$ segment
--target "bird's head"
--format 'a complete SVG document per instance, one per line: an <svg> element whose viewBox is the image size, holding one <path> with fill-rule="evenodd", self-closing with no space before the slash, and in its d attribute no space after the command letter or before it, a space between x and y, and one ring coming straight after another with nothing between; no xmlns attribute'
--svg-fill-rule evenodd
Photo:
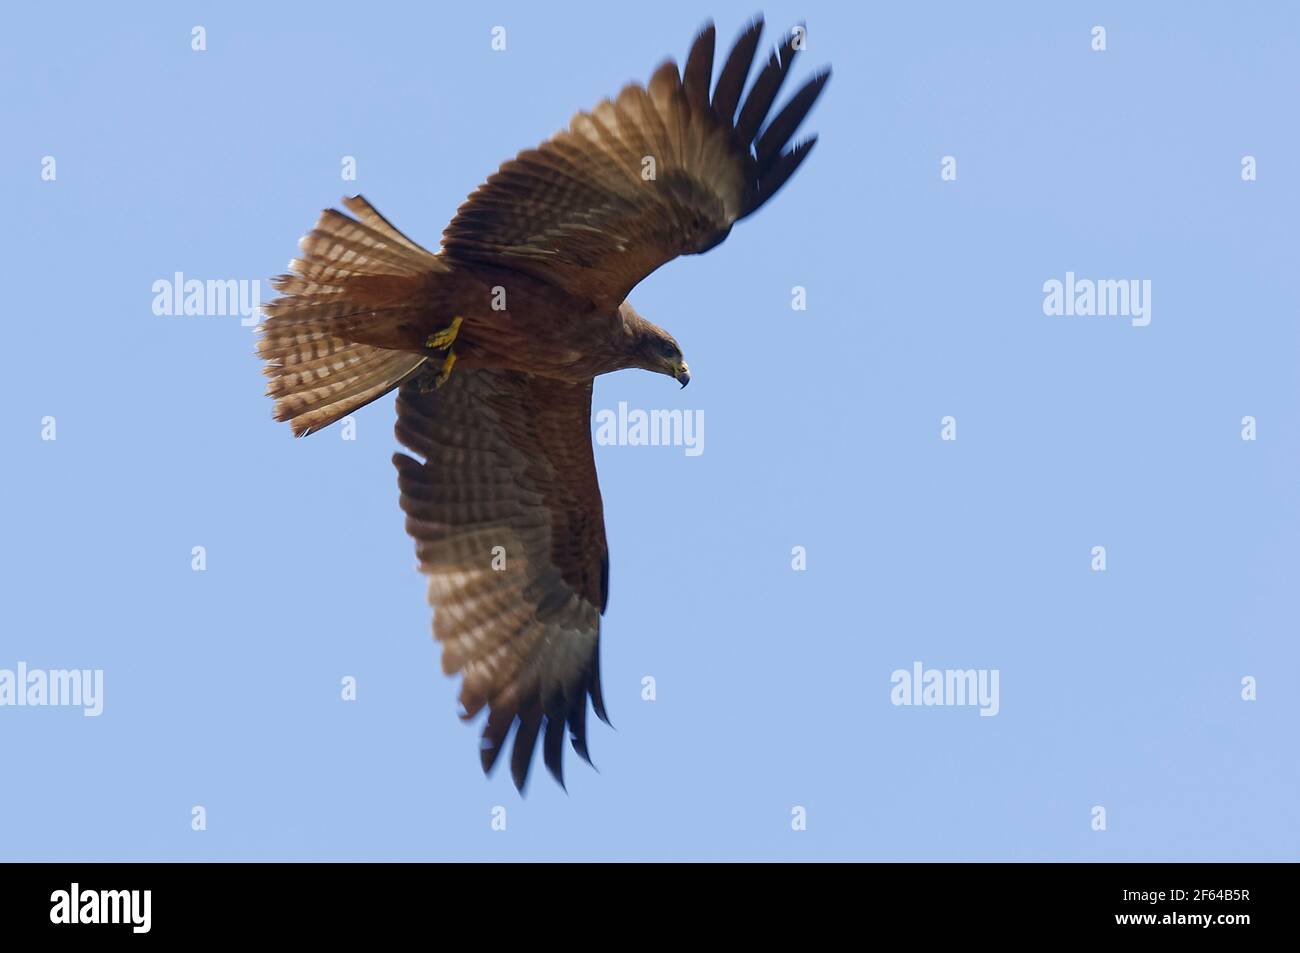
<svg viewBox="0 0 1300 953"><path fill-rule="evenodd" d="M684 387L690 382L690 372L680 347L671 334L643 318L626 301L619 308L629 342L633 366L672 377Z"/></svg>

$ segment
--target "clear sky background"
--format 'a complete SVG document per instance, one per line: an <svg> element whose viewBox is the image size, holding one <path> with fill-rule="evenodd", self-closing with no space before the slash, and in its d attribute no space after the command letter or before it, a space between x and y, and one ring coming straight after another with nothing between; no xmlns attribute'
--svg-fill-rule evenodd
<svg viewBox="0 0 1300 953"><path fill-rule="evenodd" d="M478 769L477 730L456 720L457 683L441 675L424 590L396 501L392 397L359 411L351 443L334 428L298 442L272 420L251 332L235 317L155 316L151 286L161 278L264 279L281 271L320 209L360 190L414 239L433 246L459 202L499 164L672 55L680 61L707 13L727 47L756 6L700 4L173 4L7 8L0 37L5 275L0 667L103 668L105 712L0 707L0 857L35 859L784 859L1295 859L1300 851L1297 571L1300 567L1300 299L1295 281L1300 200L1300 14L1285 4L768 4L768 42L803 17L810 34L795 80L830 62L836 75L805 127L822 141L787 189L710 254L669 264L632 293L637 309L676 334L693 369L691 388L637 371L598 380L595 406L703 410L706 448L598 447L612 559L612 593L602 643L604 691L615 730L592 722L593 772L566 751L567 795L537 766L526 798ZM890 673L913 664L1000 671L1000 713L890 705ZM1150 279L1152 319L1044 316L1042 284L1070 270L1081 277ZM357 678L358 701L340 701L342 677ZM791 571L791 547L807 547L807 571ZM1241 180L1244 155L1257 157L1258 181ZM943 416L956 417L958 440L939 439ZM957 181L940 180L944 155L957 158ZM507 28L506 52L489 48L494 25ZM207 571L191 571L192 547L206 547ZM190 830L194 805L207 809L207 831ZM191 50L192 26L205 26L207 51ZM1107 28L1107 51L1091 50L1093 26ZM41 180L42 156L56 157L57 180ZM791 309L792 287L807 288L807 311ZM1240 438L1245 415L1257 418L1258 440ZM1245 676L1257 678L1258 701L1240 698ZM490 829L495 806L507 808L507 831ZM641 700L645 675L657 679L657 701ZM45 416L57 419L57 441L40 439ZM807 831L792 831L793 807L806 808Z"/></svg>

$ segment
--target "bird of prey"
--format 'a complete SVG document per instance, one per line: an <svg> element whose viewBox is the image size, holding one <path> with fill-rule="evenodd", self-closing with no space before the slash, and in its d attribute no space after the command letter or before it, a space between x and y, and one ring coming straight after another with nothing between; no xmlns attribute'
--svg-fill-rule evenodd
<svg viewBox="0 0 1300 953"><path fill-rule="evenodd" d="M434 254L405 236L361 196L342 199L351 216L329 209L300 243L301 255L273 284L282 295L266 305L259 346L278 420L289 421L296 436L318 430L398 387L396 436L415 456L395 454L401 504L428 588L445 673L462 673L462 718L488 710L481 743L482 766L489 773L514 729L511 776L522 792L540 736L546 765L562 786L562 749L566 727L574 750L590 764L585 728L588 697L597 716L607 721L599 679L598 634L609 591L609 560L590 430L593 377L630 367L690 381L689 369L675 338L634 311L626 296L645 276L679 255L707 252L775 194L809 154L816 138L789 143L828 80L829 68L815 73L772 119L767 117L806 34L796 27L768 57L741 100L763 27L759 18L741 33L711 89L716 29L708 23L693 41L683 72L669 59L650 78L573 117L567 129L504 164L460 206Z"/></svg>

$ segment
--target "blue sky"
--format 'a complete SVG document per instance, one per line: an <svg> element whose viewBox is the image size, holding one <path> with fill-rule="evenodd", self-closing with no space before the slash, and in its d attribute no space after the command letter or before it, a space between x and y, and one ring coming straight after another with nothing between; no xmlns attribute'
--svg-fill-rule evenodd
<svg viewBox="0 0 1300 953"><path fill-rule="evenodd" d="M237 317L155 315L153 282L172 278L262 280L281 271L320 209L358 190L415 239L431 246L462 199L499 164L671 55L681 60L705 12L699 5L149 5L64 15L29 4L8 10L0 44L6 134L0 173L9 212L7 360L0 417L5 444L0 667L103 669L105 710L0 706L0 857L37 859L1295 859L1300 831L1296 631L1300 556L1300 300L1295 281L1300 140L1294 118L1300 15L1280 5L1052 4L767 5L768 37L805 18L809 42L795 79L828 62L836 75L805 127L822 141L785 191L711 253L665 266L630 296L639 311L675 334L692 366L692 387L633 370L597 381L595 407L702 411L705 448L598 446L613 568L602 646L604 693L615 729L592 725L593 772L569 754L567 795L539 769L521 800L503 770L485 781L476 762L477 731L455 719L457 683L440 675L421 578L397 506L391 397L357 413L355 441L332 429L297 442L271 418L250 330ZM891 705L891 674L913 666L999 672L999 708ZM1150 281L1150 318L1044 315L1044 282L1077 278ZM718 1L710 11L726 44L757 8ZM357 701L340 701L342 677L357 679ZM342 157L356 157L357 180L341 180Z"/></svg>

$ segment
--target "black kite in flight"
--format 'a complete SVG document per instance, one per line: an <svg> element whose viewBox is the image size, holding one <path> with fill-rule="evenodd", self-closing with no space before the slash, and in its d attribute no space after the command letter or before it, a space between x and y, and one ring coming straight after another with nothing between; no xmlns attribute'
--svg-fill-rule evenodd
<svg viewBox="0 0 1300 953"><path fill-rule="evenodd" d="M624 299L643 278L678 255L703 253L725 240L733 225L768 201L809 154L816 137L786 147L829 78L829 69L816 73L772 120L765 121L805 34L795 29L761 68L741 105L741 94L760 40L761 18L741 34L709 95L716 32L710 23L696 37L681 75L671 59L656 70L647 86L629 85L616 97L574 117L568 129L506 163L460 207L435 255L403 235L360 196L342 200L356 218L328 209L300 244L302 254L274 284L283 295L268 304L259 343L277 419L289 421L296 436L318 430L399 386L397 438L421 459L395 454L402 505L428 587L445 673L461 672L464 719L489 708L482 740L482 765L491 770L516 724L510 769L516 786L523 789L539 734L546 765L561 784L565 723L575 751L588 761L585 726L588 696L598 717L606 719L599 681L598 636L609 590L609 560L589 426L594 376L636 367L689 381L688 367L673 336L642 318Z"/></svg>

